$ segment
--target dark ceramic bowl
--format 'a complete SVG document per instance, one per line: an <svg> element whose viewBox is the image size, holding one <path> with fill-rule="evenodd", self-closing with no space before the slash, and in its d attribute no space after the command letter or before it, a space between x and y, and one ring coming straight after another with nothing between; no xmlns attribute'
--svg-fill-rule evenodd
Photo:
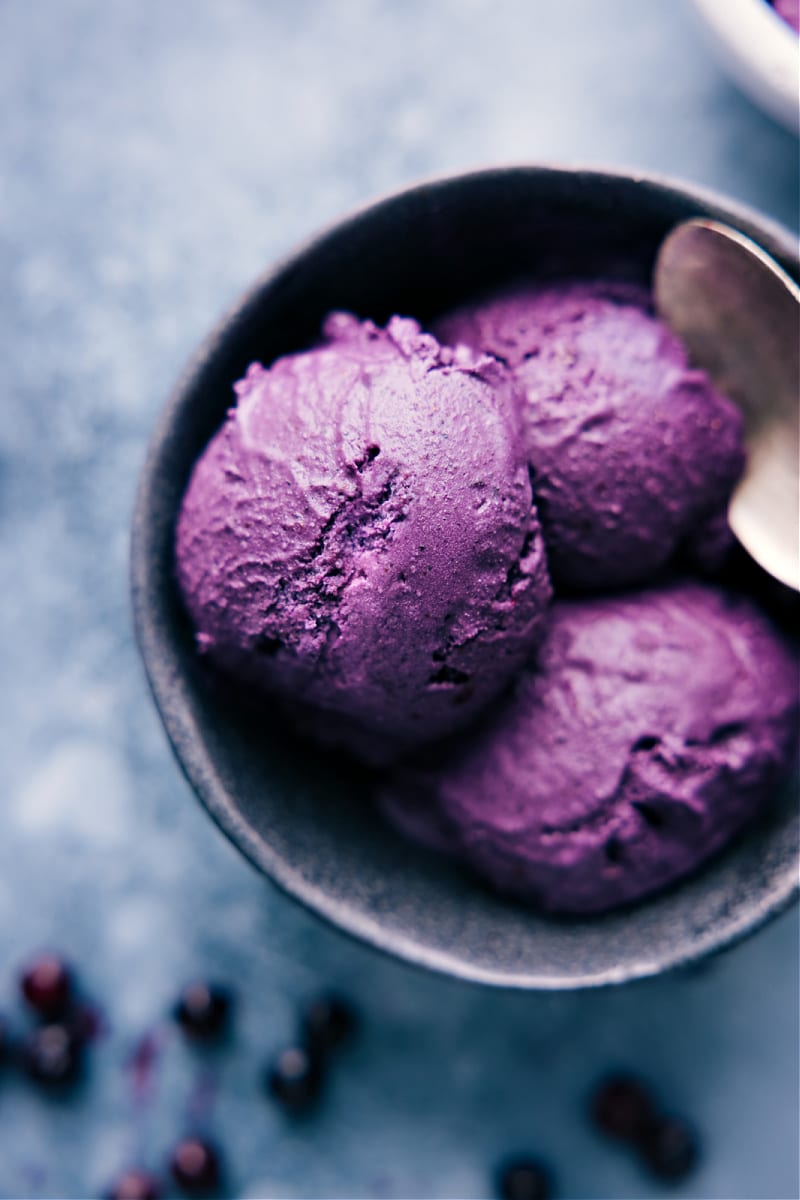
<svg viewBox="0 0 800 1200"><path fill-rule="evenodd" d="M329 309L345 308L381 321L396 311L426 319L461 297L518 273L613 272L648 279L657 245L675 222L701 213L732 224L761 244L797 278L799 266L792 236L758 215L693 187L628 174L524 167L490 170L426 183L385 199L340 221L263 277L205 341L159 420L141 481L133 527L132 586L137 635L153 693L178 760L201 801L224 832L254 864L292 896L341 928L396 956L466 979L529 988L571 988L630 980L685 964L734 942L786 907L797 888L798 810L792 795L780 796L760 822L695 875L650 900L599 918L555 920L502 900L445 860L409 845L384 826L367 801L368 782L358 771L292 740L271 715L240 710L201 673L173 578L173 527L191 467L231 404L231 387L252 360L268 361L313 342Z"/></svg>

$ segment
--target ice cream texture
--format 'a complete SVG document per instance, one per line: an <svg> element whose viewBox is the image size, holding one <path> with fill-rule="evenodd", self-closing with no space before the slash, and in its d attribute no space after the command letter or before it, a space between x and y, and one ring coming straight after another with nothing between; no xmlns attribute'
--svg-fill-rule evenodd
<svg viewBox="0 0 800 1200"><path fill-rule="evenodd" d="M323 741L342 745L372 763L388 763L470 721L505 687L542 637L551 589L510 377L500 365L484 356L443 348L413 320L394 317L384 329L341 312L328 318L320 346L281 358L267 368L255 363L236 387L237 403L194 467L175 531L177 576L199 647L218 668L287 704L304 728Z"/></svg>
<svg viewBox="0 0 800 1200"><path fill-rule="evenodd" d="M784 778L796 753L800 688L797 657L751 600L689 578L691 570L712 577L732 542L725 509L744 462L740 414L687 359L683 346L655 317L643 288L614 280L514 286L445 314L428 334L411 318L393 317L384 329L343 312L329 316L319 345L251 368L235 386L236 403L194 467L176 528L176 575L200 650L220 672L280 705L304 733L386 768L377 799L389 822L411 837L464 861L499 890L556 913L591 914L643 897L692 871L760 811Z"/></svg>
<svg viewBox="0 0 800 1200"><path fill-rule="evenodd" d="M733 541L725 515L730 494L743 469L742 424L738 410L714 389L705 373L690 368L683 344L651 313L648 292L635 285L605 281L577 281L549 285L521 284L467 304L443 316L432 326L439 340L493 355L511 369L523 401L522 417L552 578L557 589L587 593L650 582L679 552L705 570L717 567Z"/></svg>
<svg viewBox="0 0 800 1200"><path fill-rule="evenodd" d="M390 821L414 838L467 861L501 891L560 913L593 913L642 897L685 875L718 849L768 802L796 753L799 692L797 660L751 602L698 583L683 582L641 593L555 602L539 660L518 677L511 697L479 731L423 766L403 769L385 784L379 800Z"/></svg>

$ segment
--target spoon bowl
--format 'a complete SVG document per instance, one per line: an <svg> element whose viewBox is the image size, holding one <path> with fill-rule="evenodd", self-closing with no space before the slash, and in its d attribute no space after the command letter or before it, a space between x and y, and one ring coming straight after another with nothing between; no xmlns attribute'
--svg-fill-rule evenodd
<svg viewBox="0 0 800 1200"><path fill-rule="evenodd" d="M800 590L800 290L790 276L757 244L738 231L711 219L694 219L678 225L663 242L658 255L654 277L654 298L659 314L684 341L695 364L706 370L720 390L738 404L744 418L747 461L746 471L732 498L729 513L730 526L744 547L761 566L783 584Z"/></svg>

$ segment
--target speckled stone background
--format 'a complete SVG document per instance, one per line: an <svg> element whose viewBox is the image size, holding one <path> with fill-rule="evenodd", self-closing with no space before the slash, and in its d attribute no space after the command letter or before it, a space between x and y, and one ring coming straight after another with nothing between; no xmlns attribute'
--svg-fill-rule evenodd
<svg viewBox="0 0 800 1200"><path fill-rule="evenodd" d="M0 427L0 657L3 742L0 758L0 1007L22 1028L13 972L32 949L52 945L70 955L105 1014L109 1032L94 1047L89 1080L71 1101L45 1101L14 1079L0 1076L0 1196L94 1197L133 1159L158 1168L173 1138L190 1126L211 1130L226 1152L231 1197L489 1197L493 1164L510 1150L535 1151L553 1163L561 1198L656 1197L669 1194L587 1128L582 1111L587 1085L610 1064L630 1065L656 1081L668 1106L694 1116L705 1140L704 1165L679 1197L793 1200L798 1194L798 924L796 911L699 973L601 994L550 996L493 993L415 972L349 942L300 911L251 872L205 818L173 763L149 697L132 638L126 579L128 527L136 479L153 419L190 351L224 307L272 260L347 207L425 174L500 161L583 161L663 170L720 188L793 226L797 220L797 143L753 109L718 72L683 0L34 0L0 0L0 351L3 417ZM319 1116L300 1125L289 1122L259 1094L259 1064L291 1034L297 1001L331 983L350 991L365 1012L364 1035L343 1061ZM178 984L196 974L231 982L241 997L234 1042L228 1051L199 1056L163 1020ZM158 1051L149 1090L139 1096L126 1063L148 1033Z"/></svg>

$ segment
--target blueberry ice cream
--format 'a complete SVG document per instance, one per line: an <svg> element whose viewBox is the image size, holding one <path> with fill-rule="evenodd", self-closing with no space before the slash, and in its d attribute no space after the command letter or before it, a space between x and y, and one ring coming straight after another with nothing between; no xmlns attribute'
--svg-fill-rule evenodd
<svg viewBox="0 0 800 1200"><path fill-rule="evenodd" d="M523 400L522 418L553 581L557 588L588 593L649 582L680 551L706 571L719 565L732 541L725 514L730 494L743 469L742 424L738 410L714 389L705 373L690 368L684 346L651 312L645 290L605 281L544 286L522 285L466 305L440 318L433 328L442 341L493 355L511 369Z"/></svg>
<svg viewBox="0 0 800 1200"><path fill-rule="evenodd" d="M796 31L800 33L800 0L773 0L773 6L777 14L792 28Z"/></svg>
<svg viewBox="0 0 800 1200"><path fill-rule="evenodd" d="M797 749L798 673L796 657L751 603L702 584L685 582L637 594L556 602L537 664L520 673L510 697L480 729L425 765L399 772L383 786L380 805L393 824L417 840L463 859L500 890L555 912L594 913L649 894L693 870L763 808L786 775Z"/></svg>
<svg viewBox="0 0 800 1200"><path fill-rule="evenodd" d="M389 762L470 722L507 684L541 639L551 588L510 377L501 365L484 357L443 349L413 321L394 317L385 330L346 314L333 314L326 324L324 344L264 367L255 363L235 389L238 401L194 468L176 527L177 577L200 649L219 669L283 702L314 737L346 747L372 763Z"/></svg>
<svg viewBox="0 0 800 1200"><path fill-rule="evenodd" d="M713 579L733 543L725 510L744 463L740 414L688 360L683 344L652 314L648 293L632 284L598 281L512 287L443 315L428 335L411 319L392 317L385 329L341 312L329 316L320 345L263 366L255 362L235 388L237 402L193 469L176 527L176 573L199 649L218 671L281 706L307 735L389 770L379 787L379 804L390 822L408 835L465 862L500 891L556 913L593 913L638 899L690 873L760 812L787 774L797 749L798 659L751 601L689 578L690 571Z"/></svg>

